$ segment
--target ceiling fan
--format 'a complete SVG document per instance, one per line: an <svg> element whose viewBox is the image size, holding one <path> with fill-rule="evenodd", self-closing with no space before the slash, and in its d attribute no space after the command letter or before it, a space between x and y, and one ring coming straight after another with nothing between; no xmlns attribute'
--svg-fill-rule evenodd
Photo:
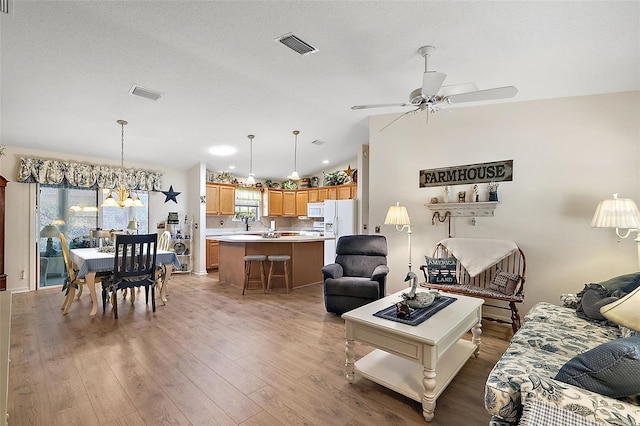
<svg viewBox="0 0 640 426"><path fill-rule="evenodd" d="M428 70L428 57L435 51L435 47L428 45L419 48L418 53L424 58L425 68L422 87L413 90L409 96L409 102L402 103L359 105L352 106L351 110L385 107L405 107L410 106L415 108L404 113L387 125L381 131L409 113L415 113L421 111L427 111L427 124L430 113L435 113L444 105L459 104L461 103L494 100L514 97L518 92L516 86L508 86L482 90L478 90L473 83L447 86L442 86L447 74Z"/></svg>

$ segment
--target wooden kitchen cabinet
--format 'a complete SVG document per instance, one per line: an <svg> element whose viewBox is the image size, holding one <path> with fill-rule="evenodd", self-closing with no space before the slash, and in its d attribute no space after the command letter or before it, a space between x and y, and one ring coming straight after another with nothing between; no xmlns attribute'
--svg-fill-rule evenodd
<svg viewBox="0 0 640 426"><path fill-rule="evenodd" d="M283 191L282 215L290 217L296 216L296 191Z"/></svg>
<svg viewBox="0 0 640 426"><path fill-rule="evenodd" d="M328 188L324 187L318 189L318 202L322 202L328 199Z"/></svg>
<svg viewBox="0 0 640 426"><path fill-rule="evenodd" d="M332 200L337 200L338 198L338 190L336 186L332 186L327 188L327 198L325 199Z"/></svg>
<svg viewBox="0 0 640 426"><path fill-rule="evenodd" d="M207 240L206 251L206 269L218 268L219 264L219 241L215 240Z"/></svg>
<svg viewBox="0 0 640 426"><path fill-rule="evenodd" d="M351 185L344 185L346 186L342 186L336 187L337 195L337 199L340 200L351 199Z"/></svg>
<svg viewBox="0 0 640 426"><path fill-rule="evenodd" d="M296 191L296 216L307 216L307 207L309 200L309 190L303 189L305 190L300 190Z"/></svg>
<svg viewBox="0 0 640 426"><path fill-rule="evenodd" d="M315 188L311 189L309 189L307 190L308 194L308 202L320 202L319 197L319 189Z"/></svg>
<svg viewBox="0 0 640 426"><path fill-rule="evenodd" d="M234 215L235 199L235 186L231 185L222 184L206 183L206 215Z"/></svg>
<svg viewBox="0 0 640 426"><path fill-rule="evenodd" d="M283 216L283 192L284 191L280 190L269 189L263 192L263 216Z"/></svg>

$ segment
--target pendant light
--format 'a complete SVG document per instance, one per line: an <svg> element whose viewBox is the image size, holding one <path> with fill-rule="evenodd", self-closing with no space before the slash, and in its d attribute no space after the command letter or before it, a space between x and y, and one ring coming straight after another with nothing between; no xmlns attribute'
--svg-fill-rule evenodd
<svg viewBox="0 0 640 426"><path fill-rule="evenodd" d="M246 136L249 138L250 144L250 172L246 181L247 185L255 185L256 182L254 176L252 168L253 158L253 140L255 136L250 134L250 135Z"/></svg>
<svg viewBox="0 0 640 426"><path fill-rule="evenodd" d="M294 129L293 134L295 136L294 147L294 169L290 176L288 176L288 178L295 181L296 180L300 180L300 177L297 171L297 139L299 132L300 134L299 130L295 130Z"/></svg>
<svg viewBox="0 0 640 426"><path fill-rule="evenodd" d="M131 191L125 188L121 178L120 188L116 189L110 189L110 193L103 203L101 207L133 207L131 206L140 207L144 205L137 194L136 194L135 202L131 195ZM124 126L128 124L128 122L124 120L117 120L117 123L121 125L121 176L124 177ZM118 200L113 196L115 194Z"/></svg>

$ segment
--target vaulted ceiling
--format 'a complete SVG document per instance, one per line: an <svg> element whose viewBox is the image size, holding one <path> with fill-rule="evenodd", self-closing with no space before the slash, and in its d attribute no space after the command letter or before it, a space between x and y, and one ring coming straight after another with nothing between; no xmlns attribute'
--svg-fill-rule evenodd
<svg viewBox="0 0 640 426"><path fill-rule="evenodd" d="M640 1L581 2L399 1L20 1L12 0L9 14L1 14L1 143L120 160L120 127L115 120L125 119L125 160L187 169L202 160L213 170L227 170L230 165L238 167L232 173L242 176L249 172L249 134L255 134L253 170L257 177L284 179L293 170L294 128L301 131L298 141L298 173L308 176L354 158L359 145L368 143L368 114L403 113L410 108L387 108L351 111L351 105L406 102L411 91L421 85L424 62L416 52L421 45L437 47L428 67L447 74L445 84L473 82L481 89L515 84L519 92L510 102L635 90L640 90ZM317 48L317 52L302 57L274 39L291 32ZM134 84L163 93L158 102L128 94ZM213 157L207 148L222 144L235 146L239 152L229 157Z"/></svg>

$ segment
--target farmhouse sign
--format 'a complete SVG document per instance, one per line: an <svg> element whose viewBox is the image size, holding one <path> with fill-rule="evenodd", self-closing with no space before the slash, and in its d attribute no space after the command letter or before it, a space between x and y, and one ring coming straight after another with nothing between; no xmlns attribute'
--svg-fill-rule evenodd
<svg viewBox="0 0 640 426"><path fill-rule="evenodd" d="M504 160L495 162L475 164L434 169L427 169L419 171L420 187L428 187L465 184L491 182L513 181L513 160Z"/></svg>

